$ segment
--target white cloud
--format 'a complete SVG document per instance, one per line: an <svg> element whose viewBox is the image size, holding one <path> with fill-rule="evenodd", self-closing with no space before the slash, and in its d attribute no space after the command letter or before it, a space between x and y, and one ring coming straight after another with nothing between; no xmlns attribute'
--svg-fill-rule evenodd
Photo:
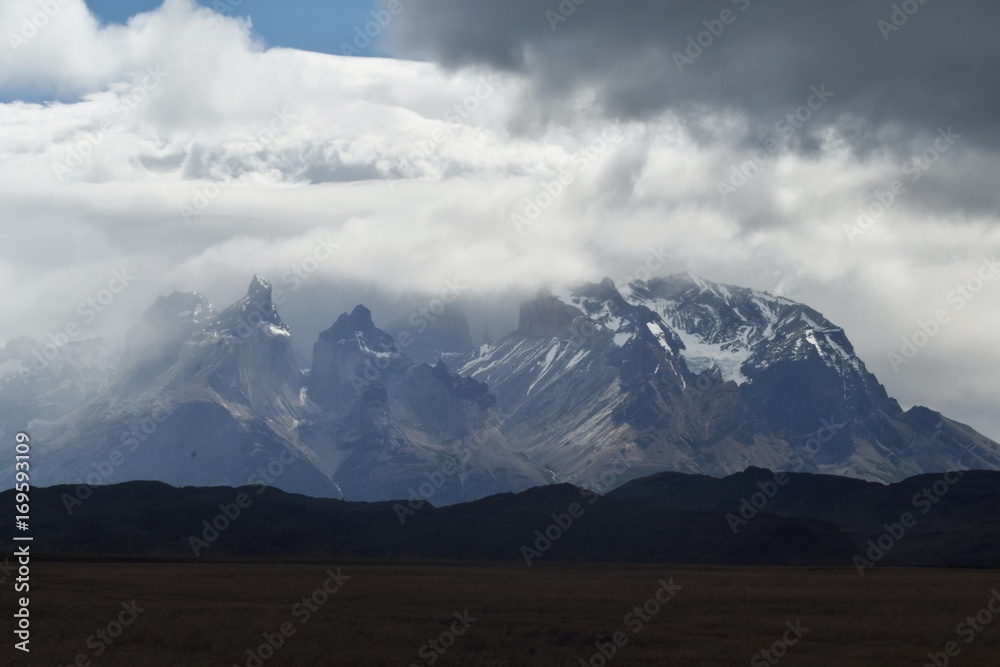
<svg viewBox="0 0 1000 667"><path fill-rule="evenodd" d="M835 136L815 155L775 155L734 195L723 202L716 182L747 155L724 145L699 143L670 115L625 126L626 140L596 151L594 141L607 127L578 100L566 106L568 116L528 132L517 123L525 83L479 71L448 72L431 63L335 57L257 45L248 24L175 0L120 27L101 27L79 0L68 0L46 28L16 50L0 47L0 88L17 91L28 85L80 97L74 103L0 104L0 202L3 212L0 278L8 286L2 339L24 333L44 336L74 318L77 304L103 285L113 268L132 267L137 280L106 314L83 329L86 336L117 328L136 318L157 294L180 288L229 295L258 271L277 281L327 237L341 244L337 256L320 264L311 280L370 282L386 291L439 290L445 280L459 279L480 293L633 274L655 247L674 258L664 272L688 269L709 278L768 289L805 301L844 326L867 362L905 403L928 403L1000 436L989 399L1000 387L1000 352L991 342L1000 300L1000 280L991 286L898 376L889 367L885 356L984 254L992 256L1000 244L994 216L953 216L925 203L953 177L968 149L957 147L862 237L852 243L842 231L876 190L898 176L899 165L887 157L849 158ZM510 220L513 214L566 170L575 180L520 234ZM0 25L14 31L37 3L14 0L0 7ZM185 222L179 210L206 201L205 211ZM84 149L89 153L67 172L53 170ZM995 156L976 154L976 165L996 167ZM162 82L151 87L148 68L163 72ZM292 120L269 127L277 112Z"/></svg>

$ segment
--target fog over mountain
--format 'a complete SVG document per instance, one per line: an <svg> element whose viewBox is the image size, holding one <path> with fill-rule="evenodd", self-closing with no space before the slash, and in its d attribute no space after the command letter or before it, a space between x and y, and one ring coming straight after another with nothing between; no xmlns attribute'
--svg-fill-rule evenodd
<svg viewBox="0 0 1000 667"><path fill-rule="evenodd" d="M561 290L542 290L521 302L516 330L473 344L468 317L453 293L394 321L392 334L378 327L363 303L340 315L318 335L307 358L294 350L295 331L283 320L273 284L256 274L242 297L226 308L215 308L203 294L177 292L157 298L121 343L98 340L55 348L20 339L7 346L0 396L2 438L27 429L48 445L37 456L36 484L100 484L152 479L177 486L267 485L306 495L369 501L407 500L414 509L429 501L441 506L563 481L605 492L633 479L667 471L723 476L754 467L833 474L891 483L916 474L1000 467L1000 444L929 407L902 408L860 359L844 330L805 304L746 288L716 283L685 273L618 285L610 278ZM0 467L0 482L11 483L14 466Z"/></svg>
<svg viewBox="0 0 1000 667"><path fill-rule="evenodd" d="M994 342L1000 283L976 275L998 249L995 113L990 2L926 3L900 19L889 0L816 11L793 2L629 3L627 10L591 1L555 21L534 3L515 2L483 21L481 4L452 0L412 12L409 3L377 36L384 58L345 57L339 41L322 54L267 44L249 22L186 0L169 0L125 24L103 23L82 0L66 0L44 29L0 52L0 201L0 277L7 285L2 343L26 334L42 340L71 328L79 339L121 336L161 293L200 291L216 304L238 300L248 272L260 272L286 293L285 317L309 341L328 325L312 306L321 299L336 313L365 302L385 328L459 282L467 301L498 306L496 315L470 308L470 331L477 344L485 327L497 336L515 329L517 304L540 287L692 272L718 282L752 287L810 304L845 328L861 355L903 405L932 404L1000 438L995 402L1000 354ZM890 358L942 310L947 318L911 361L894 366ZM22 36L24 18L38 11L33 0L10 0L0 10L4 35ZM698 38L709 45L689 63L675 61ZM717 36L719 19L725 9L736 17Z"/></svg>
<svg viewBox="0 0 1000 667"><path fill-rule="evenodd" d="M0 444L0 499L12 514L0 529L15 549L0 574L17 592L0 620L19 640L0 665L320 665L466 665L811 664L1000 664L995 573L1000 566L1000 187L999 2L960 0L0 0Z"/></svg>

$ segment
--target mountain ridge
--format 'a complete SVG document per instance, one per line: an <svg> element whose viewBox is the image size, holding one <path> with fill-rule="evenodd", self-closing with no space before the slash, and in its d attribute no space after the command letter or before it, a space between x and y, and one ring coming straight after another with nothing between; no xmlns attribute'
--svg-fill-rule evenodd
<svg viewBox="0 0 1000 667"><path fill-rule="evenodd" d="M681 274L618 286L609 279L567 290L543 291L521 305L518 328L506 336L469 350L468 323L456 303L438 328L427 327L422 344L405 348L375 324L364 304L340 316L316 338L311 367L304 372L292 349L292 333L273 304L270 282L255 274L244 297L219 312L198 293L176 293L158 298L129 333L117 379L100 364L67 366L96 376L77 393L53 394L49 388L67 381L56 363L38 382L60 400L45 413L30 392L11 408L0 399L0 416L23 405L50 420L37 423L34 435L48 442L40 478L44 483L157 479L179 484L243 483L269 465L281 471L275 484L295 493L368 500L402 496L448 504L555 481L594 486L611 473L617 484L667 470L723 476L752 467L832 473L886 481L953 468L1000 468L1000 445L926 407L904 411L859 359L845 332L809 306L758 291ZM103 360L111 351L99 345L89 356Z"/></svg>
<svg viewBox="0 0 1000 667"><path fill-rule="evenodd" d="M139 558L196 560L369 558L519 561L529 567L544 561L637 562L827 566L856 567L861 575L878 566L997 568L1000 564L1000 471L975 471L915 476L890 485L837 476L778 472L754 468L721 479L670 472L636 480L605 494L563 483L495 495L442 508L429 503L412 510L406 498L377 502L359 502L309 497L263 486L178 488L158 482L134 482L95 487L85 500L76 499L71 485L33 490L34 552L52 558ZM0 538L12 536L14 521L0 524ZM13 491L4 491L0 500L13 509Z"/></svg>

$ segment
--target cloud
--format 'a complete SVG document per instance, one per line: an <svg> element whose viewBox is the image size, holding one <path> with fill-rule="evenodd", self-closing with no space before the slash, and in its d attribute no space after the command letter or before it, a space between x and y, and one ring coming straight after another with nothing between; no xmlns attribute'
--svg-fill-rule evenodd
<svg viewBox="0 0 1000 667"><path fill-rule="evenodd" d="M357 300L388 309L413 293L433 295L457 280L468 294L502 304L541 285L633 276L651 262L662 275L687 269L711 279L767 289L805 301L845 327L866 361L904 402L930 404L1000 436L990 397L1000 388L1000 353L982 333L996 330L1000 282L989 284L913 362L894 373L886 357L981 259L1000 248L997 190L990 177L1000 167L986 118L995 86L971 90L990 62L986 57L953 79L938 75L912 42L941 30L928 50L956 69L966 48L981 48L979 27L958 41L958 19L929 2L885 43L874 24L882 6L851 3L805 15L798 5L753 3L680 78L670 54L721 5L586 2L552 33L541 5L514 1L473 14L465 2L407 7L387 31L393 44L440 58L441 62L342 57L260 46L247 23L175 0L120 27L99 26L80 0L67 0L52 23L16 51L0 48L0 92L13 97L32 84L63 102L0 104L1 279L7 292L1 341L23 333L43 337L79 319L78 306L106 286L114 270L128 269L136 279L91 321L80 322L82 336L121 332L160 294L198 289L220 306L238 297L256 271L287 293L286 313L307 351L311 336ZM791 136L777 134L776 122L825 82L837 95ZM914 179L911 162L933 148L938 124L952 124L961 137ZM0 8L0 26L13 31L37 4L14 1ZM906 186L881 213L875 205L897 179ZM862 210L879 213L854 236ZM847 39L858 24L861 43Z"/></svg>
<svg viewBox="0 0 1000 667"><path fill-rule="evenodd" d="M441 0L402 14L390 34L392 46L400 52L434 59L449 67L481 65L522 73L535 83L525 102L544 118L559 116L567 99L581 93L590 94L599 110L612 117L649 119L671 110L694 124L704 113L727 109L749 119L749 140L759 140L768 127L805 103L813 86L825 85L835 93L835 101L810 132L798 137L804 148L824 126L834 126L850 137L855 148L889 144L903 149L914 134L929 134L944 124L962 128L978 144L997 145L1000 104L993 65L1000 55L994 27L1000 16L1000 7L985 0L961 0L947 3L922 0L847 0L835 3L813 3L794 0L712 0L697 3L674 0L637 0L623 3L600 0L513 0L499 4L469 0Z"/></svg>

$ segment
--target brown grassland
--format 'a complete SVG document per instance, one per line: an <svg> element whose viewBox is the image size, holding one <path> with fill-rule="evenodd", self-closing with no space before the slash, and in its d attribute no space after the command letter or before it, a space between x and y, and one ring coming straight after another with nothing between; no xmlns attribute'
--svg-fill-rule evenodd
<svg viewBox="0 0 1000 667"><path fill-rule="evenodd" d="M431 664L417 654L421 646L447 630L455 612L468 611L477 621L433 664L470 666L579 665L596 652L595 644L622 630L629 641L607 665L611 666L722 666L751 664L752 656L781 639L788 621L799 621L809 630L779 663L783 665L922 666L949 641L958 641L962 653L949 664L965 666L1000 665L1000 616L967 644L956 632L956 625L985 607L993 589L1000 588L1000 573L991 571L901 569L869 571L862 579L855 570L651 565L519 564L346 562L333 564L34 563L31 577L32 640L29 660L11 646L13 597L9 580L2 591L3 643L0 665L63 666L84 653L94 667L186 667L247 665L247 649L263 644L262 633L275 633L288 621L296 631L263 666L402 666ZM654 595L660 579L671 579L683 589L636 634L624 623L625 614ZM123 602L135 600L144 611L101 656L86 646L87 638L116 618ZM328 566L351 578L304 623L292 606L324 584Z"/></svg>

